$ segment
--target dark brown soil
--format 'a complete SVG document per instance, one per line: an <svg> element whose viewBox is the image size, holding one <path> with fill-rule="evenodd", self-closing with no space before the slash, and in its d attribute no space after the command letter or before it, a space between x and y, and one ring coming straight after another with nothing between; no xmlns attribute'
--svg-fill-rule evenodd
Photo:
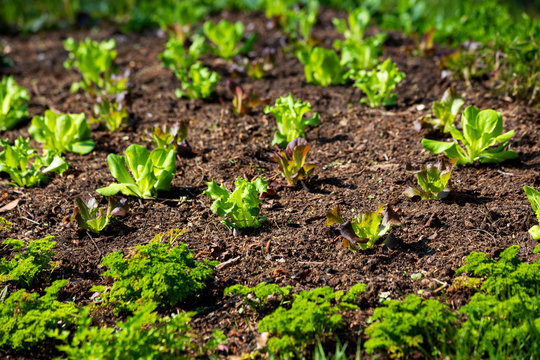
<svg viewBox="0 0 540 360"><path fill-rule="evenodd" d="M359 282L368 284L368 293L362 296L363 311L346 315L350 326L340 337L354 352L359 331L378 303L382 292L388 292L391 299L424 290L423 296L442 298L467 254L478 250L495 256L509 245L520 244L520 257L531 262L534 242L526 231L537 221L523 191L523 185L540 186L540 110L498 99L479 83L470 88L459 82L441 79L438 63L440 52L431 58L408 55L402 48L411 42L398 34L391 33L383 54L392 58L407 76L397 89L398 105L391 108L369 108L360 104L361 92L351 86L322 87L306 84L302 65L295 57L280 50L276 67L266 79L237 78L243 86L273 100L289 93L312 104L321 115L321 125L306 132L312 148L308 158L322 165L308 184L309 192L299 188L283 188L263 202L261 214L269 218L261 228L233 236L210 210L211 200L201 193L212 178L230 189L237 176L263 177L272 181L283 181L269 157L275 149L270 145L276 122L259 107L250 115L237 117L218 100L231 101L224 82L230 77L222 60L205 56L204 62L223 76L215 97L209 100L179 100L173 94L179 83L171 71L163 68L157 58L167 40L154 31L141 34L124 35L108 29L93 32L49 32L28 37L0 37L16 66L1 73L10 74L31 92L30 116L39 115L49 107L63 112L90 112L94 101L85 95L69 93L71 83L80 79L79 73L62 68L67 55L61 41L71 35L79 40L87 36L97 39L116 38L119 65L131 69L133 86L130 129L119 132L92 131L97 147L88 156L66 155L72 167L61 177L54 177L47 186L24 189L0 184L1 206L19 198L17 207L0 215L14 223L14 230L1 236L27 240L55 235L58 266L52 277L71 280L63 296L84 305L90 301L90 286L105 283L99 260L110 252L149 242L155 234L176 227L190 230L182 238L200 258L224 261L234 259L229 265L219 270L204 305L208 308L192 322L204 337L219 327L229 338L229 355L235 355L256 350L258 317L238 314L239 301L222 296L222 289L236 283L253 286L263 281L292 286L297 291L328 285L336 289L347 289ZM407 177L405 163L421 164L436 161L436 157L421 148L422 135L414 131L413 121L428 110L452 84L471 106L495 109L503 114L505 130L516 129L510 145L519 155L519 159L501 164L460 167L452 175L454 193L445 201L411 201L402 195ZM130 213L91 241L85 232L64 223L71 215L74 197L98 196L94 190L113 182L105 158L111 152L122 154L131 143L141 143L143 132L157 124L172 124L180 119L190 120L189 139L196 156L179 160L171 191L154 200L129 199ZM380 203L391 203L402 217L403 226L393 229L393 242L367 251L352 252L342 246L338 230L325 225L324 213L339 204L349 217L351 208L357 212L374 211ZM220 16L253 25L259 36L257 50L281 43L281 33L266 29L266 19L260 14L248 16L225 12ZM337 36L329 21L337 13L325 10L314 33L329 45ZM467 294L445 293L451 307L457 308L467 300ZM28 136L27 125L1 135L10 138ZM411 280L412 273L422 273L422 281ZM5 248L0 247L1 256L10 256Z"/></svg>

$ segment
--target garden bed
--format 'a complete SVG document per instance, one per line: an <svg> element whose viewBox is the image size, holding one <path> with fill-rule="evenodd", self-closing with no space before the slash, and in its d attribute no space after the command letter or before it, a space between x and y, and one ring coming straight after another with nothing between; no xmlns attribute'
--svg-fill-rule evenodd
<svg viewBox="0 0 540 360"><path fill-rule="evenodd" d="M268 219L260 228L231 233L210 210L211 201L203 192L211 179L231 190L238 175L251 179L261 175L270 182L284 182L270 158L276 148L270 145L275 129L274 117L264 114L262 105L249 114L237 118L225 103L233 99L224 84L231 76L224 61L212 56L205 56L202 63L222 75L215 97L205 100L176 99L174 91L180 84L170 70L163 68L157 57L168 40L156 31L125 35L110 28L97 31L49 32L23 37L0 37L16 66L1 71L2 75L13 74L18 83L30 91L29 116L40 115L48 108L67 113L91 112L92 100L83 93L70 93L69 86L81 76L62 67L67 54L61 42L68 37L117 40L118 64L131 70L130 127L120 132L91 131L97 147L88 155L65 154L70 167L62 176L54 176L47 185L26 189L0 184L1 206L17 203L0 214L14 225L1 236L28 240L53 235L57 243L54 249L59 264L51 278L70 280L59 297L84 306L92 301L92 286L109 284L100 265L102 257L116 250L127 252L135 245L148 243L156 233L176 228L189 230L181 238L199 258L222 262L205 296L195 303L187 302L180 307L184 310L200 309L191 324L205 337L218 327L229 338L228 355L237 355L257 349L257 316L240 314L241 300L223 295L223 289L234 284L253 286L263 281L292 286L294 292L328 285L335 289L346 290L360 282L367 284L367 292L360 296L362 311L346 314L348 326L339 336L341 342L357 343L359 330L366 327L366 320L383 298L401 299L411 293L421 293L424 298L446 298L453 310L468 302L470 293L451 290L455 273L471 250L495 256L511 245L520 245L519 258L530 263L537 257L531 253L536 243L526 231L536 223L522 185L539 186L540 170L540 110L497 97L476 81L468 88L464 83L441 77L440 58L450 50L437 47L433 57L413 56L404 50L412 41L399 33L390 33L384 47L384 57L390 57L407 76L397 87L397 106L370 108L360 104L361 92L352 86L318 86L306 84L302 64L293 56L278 49L278 61L268 77L258 80L241 76L235 81L272 101L290 93L308 103L321 115L321 126L310 128L305 135L311 146L310 160L321 165L306 184L308 189L282 187L262 203L261 214ZM416 132L412 124L452 85L468 104L502 113L505 131L516 129L510 145L520 158L490 165L474 165L455 169L452 176L452 193L444 200L412 201L402 195L410 175L405 170L405 163L426 164L438 158L424 149L420 142L423 137L442 138L440 133ZM129 199L129 213L100 234L91 236L70 222L75 197L98 196L94 190L114 182L105 160L109 153L122 154L131 143L147 144L140 138L157 124L172 124L181 119L189 121L189 141L195 155L180 158L170 192L160 193L157 199ZM392 204L404 225L392 229L392 239L370 250L354 252L343 247L338 228L326 226L325 214L338 204L348 216L350 208L358 212L375 211L381 203ZM268 29L267 19L261 14L223 13L213 19L240 20L260 35L255 49L280 45L282 35L277 29ZM331 17L344 15L325 8L313 33L327 46L340 35L332 28ZM4 133L11 141L20 135L28 137L27 125ZM120 319L105 310L97 318L109 325ZM14 354L10 358L36 358L36 354ZM48 358L56 352L48 348L38 356ZM0 246L0 255L10 257L9 250ZM421 281L410 278L414 273L422 273ZM43 289L43 281L34 290Z"/></svg>

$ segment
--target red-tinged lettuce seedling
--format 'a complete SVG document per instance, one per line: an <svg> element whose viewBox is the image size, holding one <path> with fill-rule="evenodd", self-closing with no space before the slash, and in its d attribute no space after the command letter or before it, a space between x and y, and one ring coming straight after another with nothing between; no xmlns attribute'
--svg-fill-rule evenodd
<svg viewBox="0 0 540 360"><path fill-rule="evenodd" d="M367 98L362 99L361 102L366 104L371 107L381 106L379 105L388 106L395 105L397 101L397 96L393 91L398 83L402 81L405 77L404 73L399 71L395 63L389 58L387 60L377 66L376 69L369 71L362 70L349 72L349 74L355 81L354 86L360 89L366 94Z"/></svg>
<svg viewBox="0 0 540 360"><path fill-rule="evenodd" d="M226 60L231 60L235 55L246 53L250 51L256 39L256 34L251 34L246 40L243 45L239 45L244 35L244 25L240 21L233 23L223 19L217 24L207 20L203 25L203 31L205 35L213 44L211 48L212 52L218 56Z"/></svg>
<svg viewBox="0 0 540 360"><path fill-rule="evenodd" d="M434 129L442 129L442 132L449 133L451 128L454 127L456 117L464 104L463 98L458 95L452 87L451 87L445 91L440 101L435 101L432 106L432 112L433 116L429 115L422 117L415 122L415 127L418 132L424 127L431 127Z"/></svg>
<svg viewBox="0 0 540 360"><path fill-rule="evenodd" d="M233 95L232 107L231 108L234 114L238 116L248 114L257 106L262 105L267 105L270 100L268 99L262 99L256 94L250 90L248 91L244 90L241 86L232 80L227 80L227 88Z"/></svg>
<svg viewBox="0 0 540 360"><path fill-rule="evenodd" d="M278 163L280 172L285 178L289 186L295 186L298 181L302 181L312 174L313 170L319 165L311 163L306 163L306 157L311 147L304 138L294 138L287 146L286 150L281 152L276 152L274 156L270 160Z"/></svg>
<svg viewBox="0 0 540 360"><path fill-rule="evenodd" d="M176 152L172 150L156 149L149 153L145 147L137 144L132 144L126 149L124 157L114 154L109 154L107 160L112 176L120 182L118 183L113 183L106 187L97 189L97 192L104 196L111 196L120 192L128 196L132 195L141 198L153 198L157 196L157 191L169 191L171 182L176 172Z"/></svg>
<svg viewBox="0 0 540 360"><path fill-rule="evenodd" d="M346 70L341 63L339 58L336 53L332 50L319 47L315 47L310 49L297 52L299 60L303 63L306 80L307 83L311 83L316 85L325 86L343 84L346 80Z"/></svg>
<svg viewBox="0 0 540 360"><path fill-rule="evenodd" d="M540 224L540 191L528 186L524 186L524 190L531 205L534 212ZM535 225L529 229L529 232L534 239L540 241L540 225Z"/></svg>
<svg viewBox="0 0 540 360"><path fill-rule="evenodd" d="M278 144L280 147L284 147L295 138L300 137L305 138L305 129L308 125L315 126L320 123L320 118L319 114L315 112L313 118L304 118L304 114L311 111L311 104L302 102L301 100L293 98L292 93L287 96L276 99L275 106L267 106L264 110L264 114L272 113L276 119L278 131L275 134L272 143L272 145Z"/></svg>
<svg viewBox="0 0 540 360"><path fill-rule="evenodd" d="M91 122L98 122L107 130L112 132L121 129L126 125L129 115L126 105L126 98L127 92L123 92L110 99L104 96L98 97L97 101L94 107L94 112L97 118L91 118Z"/></svg>
<svg viewBox="0 0 540 360"><path fill-rule="evenodd" d="M338 206L327 213L326 219L327 227L336 224L340 224L340 234L344 238L343 243L344 247L350 248L352 250L356 250L360 249L365 250L371 248L384 236L389 232L393 225L400 225L400 221L398 216L393 210L390 205L381 204L377 211L363 213L358 215L351 220L346 221L342 218L340 206Z"/></svg>
<svg viewBox="0 0 540 360"><path fill-rule="evenodd" d="M423 200L432 199L441 199L447 197L450 191L451 190L447 186L453 169L458 159L450 159L442 158L437 164L429 164L426 166L414 167L410 165L407 165L407 170L416 175L418 186L413 185L406 189L403 194L410 198L419 197Z"/></svg>
<svg viewBox="0 0 540 360"><path fill-rule="evenodd" d="M26 102L30 99L28 92L25 88L18 85L12 76L3 76L0 85L0 131L5 131L13 128L28 116L27 106Z"/></svg>
<svg viewBox="0 0 540 360"><path fill-rule="evenodd" d="M222 222L229 230L235 228L239 229L246 228L256 228L260 226L262 221L266 219L265 217L258 218L260 210L259 206L262 201L259 196L267 191L268 183L262 178L258 178L251 182L239 176L235 182L235 190L230 194L223 185L220 186L213 180L207 183L208 187L204 194L215 200L211 207L212 211L222 217L226 217Z"/></svg>
<svg viewBox="0 0 540 360"><path fill-rule="evenodd" d="M70 221L72 222L76 221L79 227L90 231L94 233L99 233L109 224L110 220L113 216L125 216L128 210L126 198L117 198L112 196L107 198L108 203L106 211L104 213L98 206L97 200L93 197L85 201L79 198L75 198L74 203L74 211Z"/></svg>
<svg viewBox="0 0 540 360"><path fill-rule="evenodd" d="M14 182L18 186L32 187L37 186L47 181L49 178L43 174L50 172L61 174L69 167L63 158L54 152L49 151L43 156L39 156L34 148L30 147L29 143L30 139L25 139L19 137L15 140L13 145L10 145L8 139L0 140L0 144L3 148L0 154L0 172L6 172Z"/></svg>
<svg viewBox="0 0 540 360"><path fill-rule="evenodd" d="M165 125L161 127L159 125L154 127L153 131L151 133L147 131L147 138L151 139L152 144L155 148L176 151L180 155L185 155L193 153L191 147L187 141L188 129L188 122L185 120L180 120L171 127ZM145 141L147 139L143 136L141 140Z"/></svg>
<svg viewBox="0 0 540 360"><path fill-rule="evenodd" d="M88 124L84 113L78 114L63 114L57 113L51 110L46 110L43 117L39 116L35 116L32 120L32 124L28 130L30 134L37 142L44 143L44 148L55 151L59 154L66 152L70 152L80 154L86 154L94 149L94 142L90 136L90 128Z"/></svg>
<svg viewBox="0 0 540 360"><path fill-rule="evenodd" d="M267 75L275 67L276 57L276 50L273 48L269 48L267 47L262 50L261 56L257 58L251 61L252 62L247 62L245 66L247 74L252 78L257 79L261 79Z"/></svg>
<svg viewBox="0 0 540 360"><path fill-rule="evenodd" d="M473 164L476 160L485 163L497 163L509 159L517 158L518 156L513 150L505 150L509 144L509 140L514 134L514 129L503 134L503 122L501 114L495 110L489 109L480 111L476 106L468 106L463 112L461 118L462 122L463 132L461 132L455 128L450 128L450 132L455 141L449 142L444 142L428 139L422 139L422 145L428 150L436 154L443 153L449 158L459 158L457 165ZM465 148L459 145L458 141L462 143ZM493 148L497 143L501 143Z"/></svg>
<svg viewBox="0 0 540 360"><path fill-rule="evenodd" d="M250 77L256 79L261 79L268 75L269 72L275 67L276 55L276 51L274 48L266 47L260 52L261 53L254 56L246 57L237 57L234 63L230 64L228 70L234 78L246 74Z"/></svg>

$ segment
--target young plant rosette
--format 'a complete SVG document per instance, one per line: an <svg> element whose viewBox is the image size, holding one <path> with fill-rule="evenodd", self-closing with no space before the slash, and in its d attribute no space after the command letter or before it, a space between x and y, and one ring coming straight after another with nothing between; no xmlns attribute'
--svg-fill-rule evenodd
<svg viewBox="0 0 540 360"><path fill-rule="evenodd" d="M230 194L223 185L220 186L213 180L207 183L208 187L204 194L215 200L211 207L212 211L225 219L221 221L229 230L234 228L238 229L247 228L258 228L266 218L264 217L258 218L260 210L259 206L262 201L259 196L267 191L268 183L262 178L258 178L251 182L239 176L235 182L235 190Z"/></svg>
<svg viewBox="0 0 540 360"><path fill-rule="evenodd" d="M114 154L109 154L107 160L112 176L120 182L118 183L113 183L106 187L96 189L98 193L104 196L111 196L120 192L127 196L131 195L141 198L153 198L157 196L157 191L169 191L171 182L176 172L176 152L172 150L154 149L151 153L143 146L136 144L132 144L125 150L125 156L121 156Z"/></svg>
<svg viewBox="0 0 540 360"><path fill-rule="evenodd" d="M364 250L374 247L377 242L390 231L393 225L401 225L398 215L393 210L390 205L381 204L375 212L368 212L356 215L352 220L345 221L342 216L339 205L327 213L326 220L327 227L336 224L340 224L340 233L343 238L343 243L344 247L349 248L354 251L359 249Z"/></svg>

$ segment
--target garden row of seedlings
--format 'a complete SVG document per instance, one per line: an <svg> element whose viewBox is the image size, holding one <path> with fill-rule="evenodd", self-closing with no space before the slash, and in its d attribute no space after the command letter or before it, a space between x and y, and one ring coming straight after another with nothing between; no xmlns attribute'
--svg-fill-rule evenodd
<svg viewBox="0 0 540 360"><path fill-rule="evenodd" d="M138 252L129 258L118 252L107 255L101 263L108 269L103 275L115 279L112 286L94 286L94 303L112 306L117 314L132 314L115 330L92 325L91 308L57 301L55 296L68 280L54 281L43 296L21 290L8 295L8 284L1 291L2 322L8 324L0 340L0 346L17 350L30 348L47 337L61 341L58 349L70 357L102 356L111 351L121 354L162 353L208 356L226 348L227 338L217 329L207 344L191 345L194 335L189 324L192 313L182 313L160 318L155 311L175 305L199 295L214 272L217 261L196 262L186 245L178 241L183 232L177 229L158 235L149 244L137 246ZM540 324L532 314L539 308L534 282L539 280L538 265L523 264L515 257L518 249L514 246L503 252L498 262L486 258L485 254L473 253L458 272L478 276L458 278L462 287L483 288L460 312L467 315L467 320L458 324L458 316L437 300L425 300L413 294L402 301L387 301L386 306L376 310L366 331L370 339L363 345L367 352L384 351L398 358L417 348L428 356L471 356L481 358L493 351L492 344L497 341L496 351L510 352L539 334ZM70 87L73 92L82 90L96 98L93 117L87 122L85 114L62 114L49 110L33 119L28 133L46 150L42 156L28 144L31 139L17 138L13 144L1 139L0 168L19 186L37 186L47 181L46 173L61 174L69 167L61 155L65 152L88 154L94 147L88 122L99 122L106 130L115 131L123 128L129 115L126 105L129 76L114 65L116 54L114 40L99 42L87 39L80 43L68 38L64 44L69 53L65 68L78 68L83 78ZM454 167L478 162L493 163L516 158L517 154L507 148L514 131L503 133L502 115L496 111L468 106L461 113L461 132L456 125L456 119L465 101L450 88L440 101L433 102L432 114L417 120L416 128L429 127L449 134L454 139L448 142L423 139L421 144L430 152L447 156L436 164L408 168L418 179L403 194L411 198L440 199L448 195L448 184ZM305 27L291 49L304 65L306 82L322 86L351 83L362 90L366 97L361 101L372 107L396 104L395 86L405 77L390 59L379 64L384 35L363 36L371 20L367 10L359 8L350 14L347 21L335 19L336 28L345 38L334 43L336 51L310 45L311 27ZM268 313L268 298L278 297L282 306L262 319L257 326L261 332L270 334L264 345L269 352L284 359L298 356L315 342L331 338L344 324L342 312L356 310L359 293L365 291L365 284L356 284L347 293L326 287L290 295L291 288L262 283L253 288L236 285L227 289L224 293L242 296L247 306L258 313ZM109 154L107 160L112 176L118 181L95 191L107 198L108 208L101 210L95 197L85 201L77 197L72 221L93 234L103 231L114 217L125 216L127 200L116 194L154 199L159 191L168 191L176 171L176 158L191 151L187 141L188 125L183 120L171 128L156 126L149 136L155 149L149 152L145 146L132 143L123 155ZM189 42L182 37L172 36L159 58L180 80L181 88L176 90L176 97L208 98L214 91L221 77L198 61L201 55L211 53L231 62L251 49L256 36L245 36L243 23L221 20L218 24L208 21L202 27L203 35L193 35ZM304 140L306 128L321 123L318 113L307 119L312 106L289 94L266 106L264 113L272 113L278 126L271 144L283 148L272 157L289 186L304 185L318 165L306 161L311 146ZM224 219L222 223L230 230L259 227L264 218L259 218L259 206L269 192L274 191L262 177L250 181L239 176L232 193L214 181L209 182L205 194L215 200L210 209ZM362 213L349 220L343 219L339 206L327 213L327 225L339 224L344 245L354 251L372 248L400 221L389 205L382 204L375 212ZM53 269L54 241L49 237L30 242L26 248L21 240L5 240L18 253L12 260L0 262L1 282L25 288L30 286L42 273ZM4 77L0 85L0 130L8 130L27 117L28 92L14 82L13 77ZM239 116L266 102L236 84L228 82L233 98L232 111ZM263 78L272 67L274 52L268 50L256 61L239 60L233 68L255 78ZM540 221L540 192L525 185L525 191ZM504 326L519 334L510 337L497 331ZM532 237L540 241L540 226L529 229ZM13 318L14 312L24 304L29 309ZM538 343L524 347L531 354L538 350ZM495 325L485 326L484 320L496 317ZM137 330L150 324L157 325L144 333Z"/></svg>

